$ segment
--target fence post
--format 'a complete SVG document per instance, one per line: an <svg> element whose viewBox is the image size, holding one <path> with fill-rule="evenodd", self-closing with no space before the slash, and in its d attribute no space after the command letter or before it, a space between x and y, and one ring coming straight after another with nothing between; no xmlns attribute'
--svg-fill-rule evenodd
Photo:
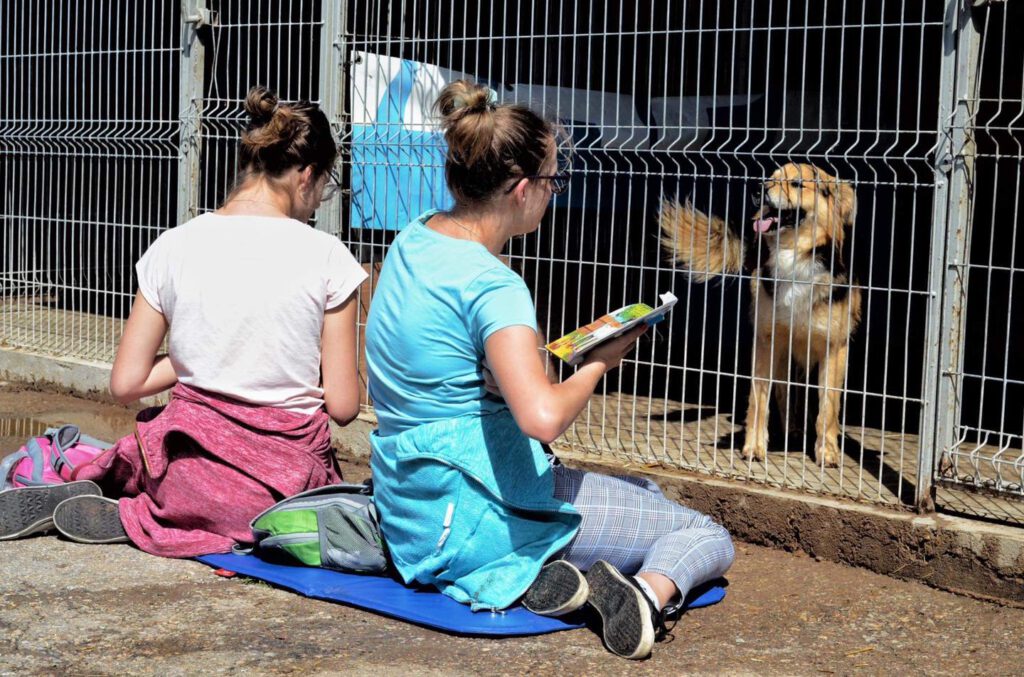
<svg viewBox="0 0 1024 677"><path fill-rule="evenodd" d="M203 99L203 91L205 48L198 34L199 28L210 23L210 16L205 0L182 0L180 5L181 19L181 49L179 57L179 96L180 126L177 210L177 223L182 223L196 216L198 212L201 150L201 115Z"/></svg>
<svg viewBox="0 0 1024 677"><path fill-rule="evenodd" d="M976 110L980 34L970 2L963 0L947 0L944 30L938 119L938 140L935 151L935 185L930 252L929 288L931 292L927 324L923 406L919 452L916 504L921 511L934 511L933 487L936 469L936 451L946 452L954 446L959 423L964 337L963 330L966 307L967 282L973 199L975 144L971 128Z"/></svg>
<svg viewBox="0 0 1024 677"><path fill-rule="evenodd" d="M336 139L340 137L343 126L343 100L346 83L344 62L346 49L345 38L345 31L347 0L323 0L321 10L322 16L319 91L320 106L330 123ZM317 212L316 228L337 235L341 234L342 201L339 195L334 201L327 204Z"/></svg>

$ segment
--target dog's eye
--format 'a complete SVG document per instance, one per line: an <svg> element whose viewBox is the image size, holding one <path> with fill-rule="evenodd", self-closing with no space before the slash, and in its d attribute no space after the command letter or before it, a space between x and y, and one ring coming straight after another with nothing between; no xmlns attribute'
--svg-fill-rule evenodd
<svg viewBox="0 0 1024 677"><path fill-rule="evenodd" d="M793 188L798 188L798 189L802 187L802 181L798 179L794 179L790 181L790 183Z"/></svg>

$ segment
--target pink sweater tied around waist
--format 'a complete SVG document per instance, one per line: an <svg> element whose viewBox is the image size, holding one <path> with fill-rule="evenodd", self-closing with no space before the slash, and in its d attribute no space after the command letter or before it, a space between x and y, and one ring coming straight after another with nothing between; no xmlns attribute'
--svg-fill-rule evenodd
<svg viewBox="0 0 1024 677"><path fill-rule="evenodd" d="M106 496L118 498L121 521L132 543L146 552L167 557L191 557L203 554L229 551L234 543L251 543L250 519L284 498L303 491L341 481L330 445L329 417L322 409L310 416L266 406L253 405L179 384L173 390L167 407L146 409L137 416L136 431L90 463L76 469L74 479L98 482Z"/></svg>

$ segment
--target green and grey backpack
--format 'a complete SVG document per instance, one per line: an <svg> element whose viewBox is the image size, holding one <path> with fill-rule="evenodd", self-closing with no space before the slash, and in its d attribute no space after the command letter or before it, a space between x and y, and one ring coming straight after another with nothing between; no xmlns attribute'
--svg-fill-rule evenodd
<svg viewBox="0 0 1024 677"><path fill-rule="evenodd" d="M362 574L384 574L387 569L386 549L380 534L378 513L372 500L372 487L368 481L363 484L335 484L304 492L283 500L254 518L250 524L255 544L249 551L269 559L292 559L311 566Z"/></svg>

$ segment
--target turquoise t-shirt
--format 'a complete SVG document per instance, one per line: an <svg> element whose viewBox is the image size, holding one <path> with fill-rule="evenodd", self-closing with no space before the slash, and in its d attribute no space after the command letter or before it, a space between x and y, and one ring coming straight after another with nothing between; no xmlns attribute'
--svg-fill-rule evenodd
<svg viewBox="0 0 1024 677"><path fill-rule="evenodd" d="M366 351L370 392L378 422L378 435L389 436L422 424L474 413L489 413L507 408L507 404L486 394L482 373L485 340L496 331L514 325L526 325L536 330L536 313L529 290L522 279L479 243L445 236L425 224L438 210L431 210L416 218L396 237L386 257L373 297L366 326Z"/></svg>

